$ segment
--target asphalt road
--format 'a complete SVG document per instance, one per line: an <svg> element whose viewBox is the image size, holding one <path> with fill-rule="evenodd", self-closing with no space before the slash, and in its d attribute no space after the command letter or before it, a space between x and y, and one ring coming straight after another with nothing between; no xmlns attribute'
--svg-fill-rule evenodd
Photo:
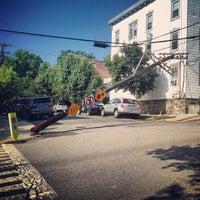
<svg viewBox="0 0 200 200"><path fill-rule="evenodd" d="M58 194L62 200L116 200L169 200L200 199L200 121L192 122L174 122L137 120L128 118L118 119L112 117L84 116L82 115L78 117L67 117L46 129L41 132L41 136L33 140L29 140L25 143L16 143L15 145L22 153L36 168Z"/></svg>

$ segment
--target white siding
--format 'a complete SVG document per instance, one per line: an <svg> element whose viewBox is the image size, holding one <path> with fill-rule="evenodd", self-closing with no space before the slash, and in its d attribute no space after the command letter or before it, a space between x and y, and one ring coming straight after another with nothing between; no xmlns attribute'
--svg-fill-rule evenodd
<svg viewBox="0 0 200 200"><path fill-rule="evenodd" d="M187 50L189 54L187 63L186 72L186 97L189 98L199 98L200 96L200 91L199 80L200 76L199 72L200 54L200 42L198 37L197 39L191 40L187 42ZM199 35L200 33L200 24L197 22L200 22L200 1L198 0L189 0L188 5L188 25L195 24L193 23L198 23L197 25L189 27L187 31L188 32L188 36Z"/></svg>
<svg viewBox="0 0 200 200"><path fill-rule="evenodd" d="M171 21L171 0L156 0L134 13L128 17L117 23L112 26L112 43L115 39L115 33L118 29L120 32L120 43L128 43L145 41L147 33L146 30L146 16L149 12L153 12L153 27L151 32L153 35L153 42L158 41L169 40L171 36L170 32L176 29L179 29L179 38L184 38L192 34L187 31L188 20L191 24L196 21L189 16L188 16L187 12L193 13L192 10L193 10L192 6L196 6L195 11L197 13L199 12L199 8L200 0L180 0L180 16L178 19ZM187 66L185 60L169 60L168 65L175 63L177 63L178 67L178 76L177 85L171 85L172 76L167 73L159 68L156 69L160 72L160 76L156 80L155 89L142 97L143 100L166 99L181 97L198 98L200 95L200 88L198 84L199 74L197 66L197 63L194 63L190 56L187 62L188 66ZM166 42L164 43L152 43L152 52L158 56L159 53L171 53L170 42ZM128 37L129 24L136 20L138 21L137 37L130 41ZM179 50L173 53L184 53L190 51L191 47L187 45L186 40L179 40ZM119 48L113 47L111 50L111 57L115 54L119 54ZM195 49L193 53L196 52L195 55L199 60L199 52ZM196 31L191 30L192 33ZM196 30L199 30L199 26Z"/></svg>

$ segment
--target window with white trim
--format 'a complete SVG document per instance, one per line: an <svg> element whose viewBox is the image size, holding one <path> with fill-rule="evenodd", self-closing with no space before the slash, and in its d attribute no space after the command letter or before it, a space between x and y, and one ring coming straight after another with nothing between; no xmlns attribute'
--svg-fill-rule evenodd
<svg viewBox="0 0 200 200"><path fill-rule="evenodd" d="M146 16L146 29L147 31L152 30L153 16L153 12L149 12Z"/></svg>
<svg viewBox="0 0 200 200"><path fill-rule="evenodd" d="M178 85L179 71L179 63L173 63L172 65L171 63L171 68L173 72L173 76L172 74L170 82L171 86L174 86Z"/></svg>
<svg viewBox="0 0 200 200"><path fill-rule="evenodd" d="M119 43L120 31L118 29L115 33L115 43Z"/></svg>
<svg viewBox="0 0 200 200"><path fill-rule="evenodd" d="M178 30L171 32L171 50L173 51L178 49L178 42L179 34Z"/></svg>
<svg viewBox="0 0 200 200"><path fill-rule="evenodd" d="M171 0L171 20L173 20L179 17L180 13L180 0Z"/></svg>
<svg viewBox="0 0 200 200"><path fill-rule="evenodd" d="M130 40L137 36L137 20L129 24L129 34L128 39Z"/></svg>

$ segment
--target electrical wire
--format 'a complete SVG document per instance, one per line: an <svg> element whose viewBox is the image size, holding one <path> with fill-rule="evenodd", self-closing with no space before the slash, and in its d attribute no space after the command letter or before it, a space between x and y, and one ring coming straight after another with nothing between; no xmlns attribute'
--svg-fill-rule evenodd
<svg viewBox="0 0 200 200"><path fill-rule="evenodd" d="M62 39L78 41L87 42L99 43L103 43L105 45L102 47L121 47L119 46L111 46L113 45L112 44L119 45L129 45L126 43L118 43L114 42L102 41L88 39L73 37L58 36L54 35L45 34L29 32L18 31L12 30L0 29L0 32L4 32L16 34L29 35L31 36L44 37L56 39ZM196 35L187 37L183 38L179 38L175 40L192 39L198 37L200 37L200 35ZM171 40L165 40L153 41L150 43L159 43L173 41L173 39L169 39ZM178 30L180 30L191 27L192 26L199 24L200 22L196 23L195 23L189 26L185 27L181 29ZM171 33L167 33L157 37L156 38L162 37L162 36L170 34ZM137 43L140 44L138 45L144 44L145 41ZM111 45L107 45L110 44L111 44ZM153 39L155 39L154 37Z"/></svg>
<svg viewBox="0 0 200 200"><path fill-rule="evenodd" d="M180 29L177 29L180 31L191 27L196 25L200 24L200 22L195 22L197 23L194 23L188 26L184 27ZM172 33L170 32L163 34L155 37L151 39L153 40L170 34Z"/></svg>
<svg viewBox="0 0 200 200"><path fill-rule="evenodd" d="M43 37L57 39L61 39L72 40L76 41L89 42L98 42L107 43L111 44L113 42L104 41L100 41L88 39L73 37L58 36L54 35L44 34L38 33L28 32L18 31L12 30L0 29L0 32L4 32L16 34L28 35L32 36ZM118 44L120 44L119 42Z"/></svg>

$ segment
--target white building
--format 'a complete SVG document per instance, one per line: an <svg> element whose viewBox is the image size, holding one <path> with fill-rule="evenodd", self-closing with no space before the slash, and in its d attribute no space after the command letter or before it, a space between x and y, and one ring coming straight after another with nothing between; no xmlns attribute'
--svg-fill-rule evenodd
<svg viewBox="0 0 200 200"><path fill-rule="evenodd" d="M173 75L168 74L167 72L158 67L157 70L160 75L156 80L155 89L142 97L140 101L142 102L144 112L165 113L173 114L184 113L196 113L199 108L197 101L200 96L200 0L141 0L109 21L112 31L112 43L124 43L131 44L134 42L141 42L146 40L148 32L152 34L151 52L160 57L160 53L188 53L188 59L172 60L166 62L174 71ZM120 48L114 47L111 50L111 56L119 53ZM115 94L112 92L111 96Z"/></svg>

